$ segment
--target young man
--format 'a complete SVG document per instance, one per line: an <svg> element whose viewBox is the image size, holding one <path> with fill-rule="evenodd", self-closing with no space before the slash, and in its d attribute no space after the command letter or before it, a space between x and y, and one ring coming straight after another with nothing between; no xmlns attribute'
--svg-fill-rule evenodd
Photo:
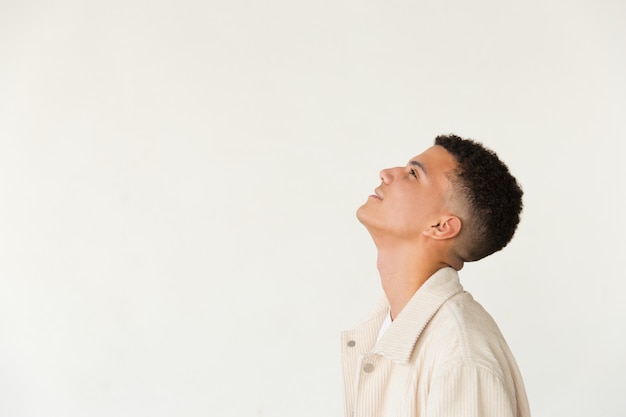
<svg viewBox="0 0 626 417"><path fill-rule="evenodd" d="M530 413L523 382L514 358L496 324L486 311L461 286L457 273L466 262L476 261L505 247L514 235L522 208L522 189L496 154L476 142L451 135L437 137L433 146L410 160L406 166L386 169L380 173L381 183L357 213L357 217L370 233L378 251L377 265L385 295L371 313L353 330L342 333L342 355L346 417L407 417L411 416L446 417L528 417Z"/></svg>

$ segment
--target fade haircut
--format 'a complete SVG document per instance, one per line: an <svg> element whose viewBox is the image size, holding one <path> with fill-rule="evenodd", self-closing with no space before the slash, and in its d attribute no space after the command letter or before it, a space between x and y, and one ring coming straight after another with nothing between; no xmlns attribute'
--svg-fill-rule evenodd
<svg viewBox="0 0 626 417"><path fill-rule="evenodd" d="M523 192L517 181L511 174L508 168L498 157L496 153L473 140L461 138L455 135L441 135L436 138L434 143L446 149L456 159L457 167L449 176L455 192L459 194L466 207L465 218L461 218L462 228L459 237L460 244L456 248L458 256L465 262L476 261L502 249L510 242L517 228L523 206L522 199Z"/></svg>

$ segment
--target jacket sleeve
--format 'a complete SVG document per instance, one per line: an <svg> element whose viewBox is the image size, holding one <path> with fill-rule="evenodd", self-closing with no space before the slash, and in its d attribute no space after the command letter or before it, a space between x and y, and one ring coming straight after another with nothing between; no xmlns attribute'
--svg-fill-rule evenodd
<svg viewBox="0 0 626 417"><path fill-rule="evenodd" d="M469 363L452 367L436 377L431 382L426 405L426 417L516 417L517 406L512 381L506 381L499 372L479 364Z"/></svg>

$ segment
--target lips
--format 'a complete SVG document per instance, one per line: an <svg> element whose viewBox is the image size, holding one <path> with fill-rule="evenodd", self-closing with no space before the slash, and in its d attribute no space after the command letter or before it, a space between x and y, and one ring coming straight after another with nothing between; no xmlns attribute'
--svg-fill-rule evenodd
<svg viewBox="0 0 626 417"><path fill-rule="evenodd" d="M374 191L374 196L380 199L381 200L383 200L383 197L378 188L377 187Z"/></svg>

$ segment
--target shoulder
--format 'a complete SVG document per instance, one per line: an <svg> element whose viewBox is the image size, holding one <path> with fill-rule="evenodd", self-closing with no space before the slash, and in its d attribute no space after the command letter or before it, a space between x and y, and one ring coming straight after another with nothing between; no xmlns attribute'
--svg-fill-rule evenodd
<svg viewBox="0 0 626 417"><path fill-rule="evenodd" d="M428 347L429 354L436 363L436 369L443 374L453 368L478 368L493 372L497 375L502 375L504 369L509 361L510 352L505 340L496 323L489 313L467 292L463 291L455 295L445 302L433 317L422 335Z"/></svg>
<svg viewBox="0 0 626 417"><path fill-rule="evenodd" d="M432 415L504 416L528 415L528 405L522 380L514 358L500 330L492 317L469 293L463 291L448 299L438 310L425 328L416 346L413 358L425 374L425 385L428 390L428 406Z"/></svg>

